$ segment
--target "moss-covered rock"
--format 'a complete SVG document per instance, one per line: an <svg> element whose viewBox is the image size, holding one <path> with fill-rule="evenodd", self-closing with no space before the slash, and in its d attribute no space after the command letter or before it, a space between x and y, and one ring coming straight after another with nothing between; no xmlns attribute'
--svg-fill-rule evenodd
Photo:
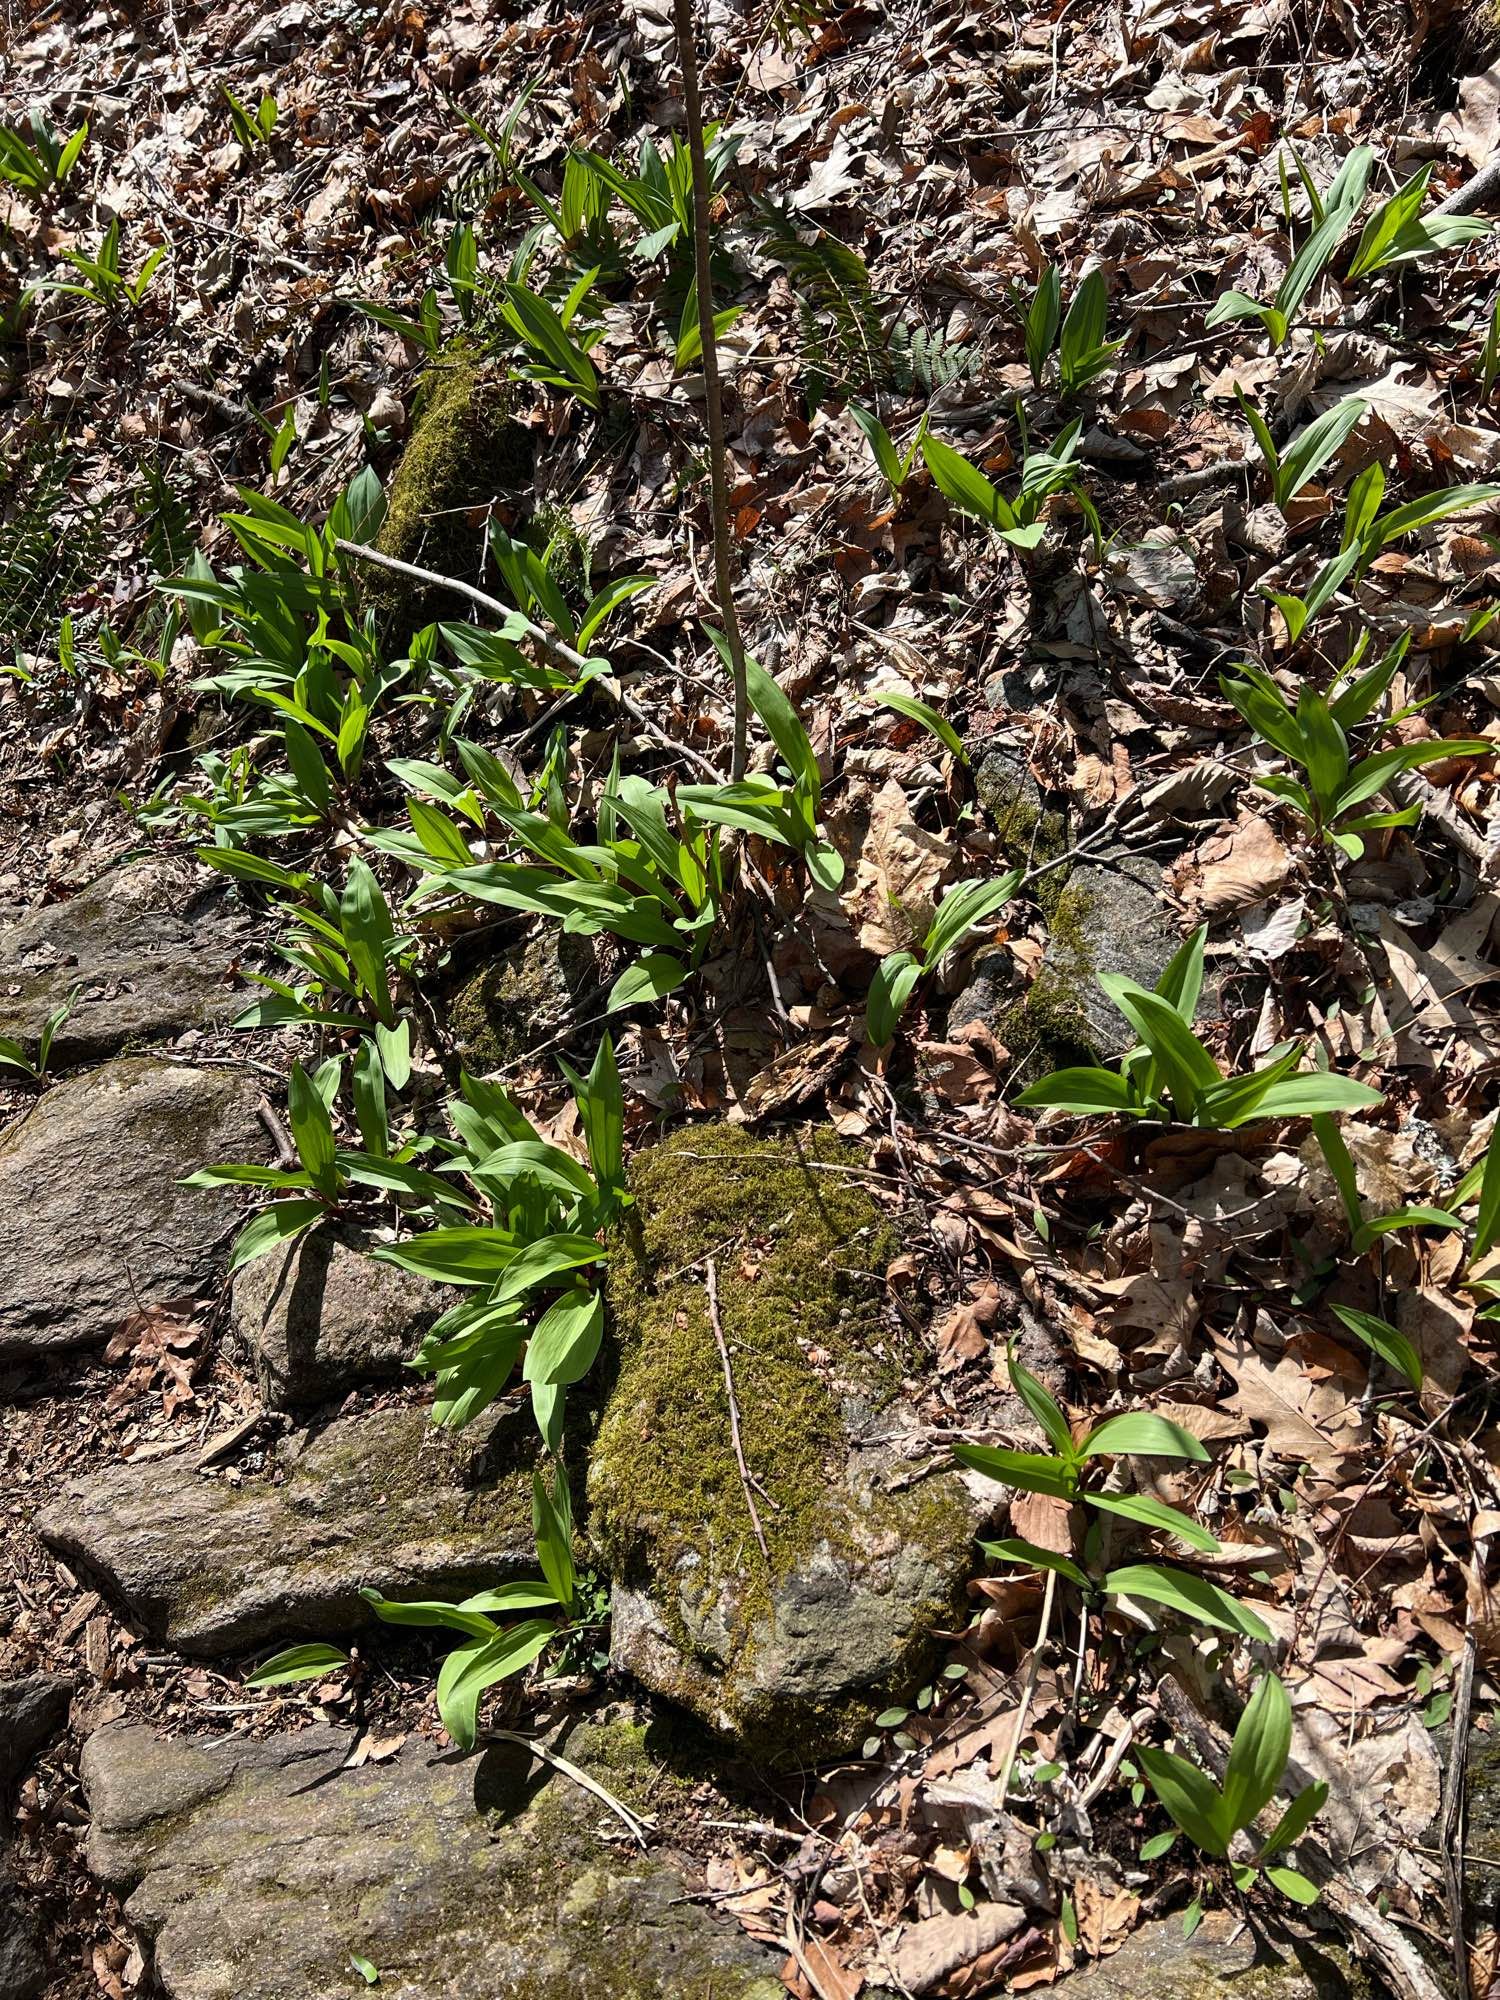
<svg viewBox="0 0 1500 2000"><path fill-rule="evenodd" d="M485 556L486 511L497 499L525 491L531 480L533 449L530 431L514 418L511 386L503 376L460 348L430 367L422 379L420 414L388 489L386 515L377 543L385 554L470 583L479 580ZM367 587L403 636L440 615L465 616L463 601L388 574L366 578Z"/></svg>
<svg viewBox="0 0 1500 2000"><path fill-rule="evenodd" d="M762 1141L728 1126L686 1129L644 1157L634 1174L638 1229L611 1261L610 1296L620 1349L589 1465L590 1528L614 1579L614 1661L756 1753L831 1754L859 1742L873 1714L911 1691L932 1658L934 1632L950 1614L970 1565L974 1515L965 1487L950 1472L913 1480L898 1443L908 1419L898 1396L903 1357L880 1315L880 1280L895 1234L855 1177L850 1150L825 1133ZM742 1444L770 1560L760 1552L734 1450L729 1399L707 1302L704 1259L715 1258L721 1326L731 1359Z"/></svg>
<svg viewBox="0 0 1500 2000"><path fill-rule="evenodd" d="M596 1799L517 1743L496 1743L465 1759L413 1736L387 1761L354 1766L352 1733L318 1724L293 1736L159 1739L148 1726L105 1726L85 1746L83 1776L92 1815L88 1854L94 1872L129 1895L127 1914L150 1944L161 1989L178 2000L341 2000L360 1988L352 1952L377 1966L381 1991L410 2000L462 2000L479 1993L501 2000L779 2000L778 1958L689 1894L682 1870L657 1849L645 1855L620 1842L620 1825ZM550 1739L552 1747L626 1803L650 1811L656 1777L638 1731L613 1720L580 1724Z"/></svg>
<svg viewBox="0 0 1500 2000"><path fill-rule="evenodd" d="M451 995L445 1007L446 1024L463 1065L472 1074L481 1076L514 1063L552 1036L598 986L591 939L562 932L555 923L546 923L521 945L496 957L468 976Z"/></svg>

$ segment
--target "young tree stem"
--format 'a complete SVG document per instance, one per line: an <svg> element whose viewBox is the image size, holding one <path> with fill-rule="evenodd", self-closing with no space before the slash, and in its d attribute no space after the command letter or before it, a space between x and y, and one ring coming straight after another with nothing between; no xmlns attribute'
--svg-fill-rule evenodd
<svg viewBox="0 0 1500 2000"><path fill-rule="evenodd" d="M727 467L721 390L715 334L710 264L711 260L708 177L705 155L692 0L672 0L682 73L684 102L693 182L695 284L708 429L716 597L731 664L734 712L731 781L742 779L747 764L748 700L744 649L734 599L731 573Z"/></svg>

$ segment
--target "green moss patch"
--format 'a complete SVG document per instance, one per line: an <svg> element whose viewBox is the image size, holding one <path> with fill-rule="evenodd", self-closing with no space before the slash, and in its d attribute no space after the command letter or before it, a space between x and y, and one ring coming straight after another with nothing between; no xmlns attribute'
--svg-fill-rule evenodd
<svg viewBox="0 0 1500 2000"><path fill-rule="evenodd" d="M949 1474L887 1490L891 1458L860 1435L888 1433L899 1373L878 1308L879 1284L897 1235L854 1175L852 1151L826 1132L759 1140L732 1126L686 1129L644 1157L635 1174L638 1228L612 1259L609 1284L619 1363L590 1456L590 1530L613 1577L638 1599L621 1659L652 1685L754 1750L846 1745L923 1663L967 1566L973 1521L962 1486ZM721 1324L733 1371L742 1443L770 1559L759 1548L733 1446L729 1400L709 1312L702 1260L715 1258Z"/></svg>
<svg viewBox="0 0 1500 2000"><path fill-rule="evenodd" d="M385 554L458 579L477 582L484 565L486 511L497 498L524 489L531 480L533 453L531 433L513 417L511 384L460 349L428 368L420 385L420 413L388 490L386 516L377 544ZM366 583L400 631L406 635L439 615L459 615L463 602L389 574Z"/></svg>

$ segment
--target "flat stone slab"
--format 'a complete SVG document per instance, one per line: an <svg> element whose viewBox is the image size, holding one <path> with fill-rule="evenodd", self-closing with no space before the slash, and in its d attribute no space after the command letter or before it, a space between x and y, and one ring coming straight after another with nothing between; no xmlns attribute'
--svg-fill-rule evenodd
<svg viewBox="0 0 1500 2000"><path fill-rule="evenodd" d="M148 1304L201 1288L227 1253L237 1211L220 1193L181 1188L179 1178L210 1162L268 1158L269 1141L255 1113L260 1087L244 1072L193 1068L150 1057L128 1057L50 1086L0 1139L0 1358L103 1343L138 1302Z"/></svg>
<svg viewBox="0 0 1500 2000"><path fill-rule="evenodd" d="M1183 1937L1180 1916L1171 1916L1142 1924L1113 1955L1081 1966L1051 1989L1056 1995L1092 2000L1250 2000L1353 2000L1369 1991L1369 1981L1340 1948L1320 1939L1288 1933L1273 1951L1233 1913L1211 1910L1190 1940Z"/></svg>
<svg viewBox="0 0 1500 2000"><path fill-rule="evenodd" d="M198 1472L190 1455L120 1465L70 1481L36 1524L49 1547L92 1577L153 1636L182 1651L212 1657L278 1640L333 1636L370 1622L358 1589L367 1584L393 1596L461 1595L522 1573L536 1575L529 1481L537 1445L529 1410L483 1417L458 1439L432 1429L426 1408L407 1406L340 1419L317 1433L286 1441L267 1474L238 1481Z"/></svg>
<svg viewBox="0 0 1500 2000"><path fill-rule="evenodd" d="M200 1737L163 1741L144 1725L106 1725L84 1747L82 1774L92 1814L88 1861L100 1878L129 1896L125 1914L153 1944L159 1985L172 2000L342 2000L365 1989L350 1962L355 1952L379 1969L381 1992L417 2000L703 2000L785 2000L774 1956L708 1907L684 1900L688 1884L673 1862L599 1836L602 1828L624 1831L593 1797L516 1745L496 1745L464 1758L411 1738L391 1760L347 1769L353 1736L325 1725L264 1741ZM627 1803L642 1766L619 1755L617 1726L579 1724L554 1746Z"/></svg>
<svg viewBox="0 0 1500 2000"><path fill-rule="evenodd" d="M253 1368L267 1406L287 1409L329 1400L357 1385L397 1376L425 1332L460 1293L375 1260L365 1250L327 1227L318 1227L243 1267L232 1284L232 1326Z"/></svg>
<svg viewBox="0 0 1500 2000"><path fill-rule="evenodd" d="M77 1002L53 1039L51 1065L55 1069L103 1059L129 1044L164 1040L191 1028L227 1019L244 1001L232 989L228 972L249 931L246 922L232 916L218 896L193 915L187 912L205 899L190 870L179 862L150 859L112 870L70 900L41 907L0 931L0 1033L33 1048L50 1013L79 988Z"/></svg>

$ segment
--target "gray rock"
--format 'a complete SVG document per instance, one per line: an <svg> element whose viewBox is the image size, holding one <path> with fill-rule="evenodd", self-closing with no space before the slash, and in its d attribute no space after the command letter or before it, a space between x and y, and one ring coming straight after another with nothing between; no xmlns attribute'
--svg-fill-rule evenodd
<svg viewBox="0 0 1500 2000"><path fill-rule="evenodd" d="M48 1977L38 1923L5 1871L5 1863L0 1859L0 2000L35 2000L43 1991Z"/></svg>
<svg viewBox="0 0 1500 2000"><path fill-rule="evenodd" d="M1082 1037L1100 1060L1116 1060L1135 1044L1135 1034L1097 986L1095 975L1104 971L1122 973L1148 988L1153 987L1184 938L1160 894L1161 860L1122 849L1074 867L1052 918L1041 979L1052 986L1056 999L1076 1009L1086 1027Z"/></svg>
<svg viewBox="0 0 1500 2000"><path fill-rule="evenodd" d="M550 924L475 971L448 1000L447 1024L463 1063L471 1073L481 1075L513 1063L555 1033L599 991L591 939L562 932Z"/></svg>
<svg viewBox="0 0 1500 2000"><path fill-rule="evenodd" d="M356 1385L395 1376L433 1322L459 1295L453 1290L375 1260L350 1239L321 1226L243 1267L232 1283L232 1326L254 1369L264 1401L272 1408L292 1408L334 1398Z"/></svg>
<svg viewBox="0 0 1500 2000"><path fill-rule="evenodd" d="M1252 1992L1257 2000L1353 2000L1369 1991L1369 1980L1350 1963L1343 1951L1307 1936L1296 1935L1273 1951L1236 1914L1211 1910L1191 1939L1184 1939L1179 1916L1143 1923L1117 1952L1076 1972L1052 1990L1065 1997L1075 1988L1091 2000L1242 2000Z"/></svg>
<svg viewBox="0 0 1500 2000"><path fill-rule="evenodd" d="M293 1737L158 1740L149 1727L109 1725L93 1734L84 1750L82 1773L92 1814L87 1856L97 1875L129 1896L125 1914L154 1945L156 1975L170 2000L341 2000L360 1989L349 1954L369 1959L403 2000L601 2000L785 2000L774 1954L752 1942L734 1922L688 1899L685 1879L673 1862L622 1845L619 1825L594 1799L518 1745L495 1745L464 1759L412 1737L391 1760L348 1769L349 1733L319 1724ZM618 1796L642 1806L652 1774L637 1733L619 1724L575 1725L554 1746Z"/></svg>
<svg viewBox="0 0 1500 2000"><path fill-rule="evenodd" d="M67 1675L38 1672L0 1683L0 1808L11 1785L30 1762L34 1754L60 1729L67 1715L75 1684Z"/></svg>
<svg viewBox="0 0 1500 2000"><path fill-rule="evenodd" d="M972 1567L977 1508L953 1472L927 1469L932 1456L899 1396L872 1290L853 1274L882 1269L896 1241L861 1185L840 1175L851 1153L818 1131L772 1141L713 1125L691 1128L652 1150L633 1170L639 1238L610 1268L610 1295L622 1357L589 1458L590 1527L614 1581L612 1661L758 1755L831 1756L861 1743L875 1714L919 1686ZM722 1332L733 1359L743 1454L760 1487L761 1548L732 1449L729 1402L697 1259L715 1256Z"/></svg>
<svg viewBox="0 0 1500 2000"><path fill-rule="evenodd" d="M283 1445L272 1474L237 1481L198 1473L190 1456L123 1464L70 1481L36 1522L45 1542L123 1603L149 1633L186 1652L214 1656L282 1637L318 1637L352 1630L369 1619L357 1590L366 1583L396 1597L466 1592L535 1569L529 1476L537 1445L529 1412L488 1413L458 1439L432 1429L425 1408L402 1407L346 1418Z"/></svg>
<svg viewBox="0 0 1500 2000"><path fill-rule="evenodd" d="M247 926L230 915L221 899L212 899L204 913L187 914L199 891L183 864L151 859L110 871L70 900L35 910L0 932L0 1033L33 1047L49 1014L79 987L77 1002L52 1041L52 1068L100 1060L129 1044L160 1040L230 1016L243 1001L232 991L228 968L243 946Z"/></svg>
<svg viewBox="0 0 1500 2000"><path fill-rule="evenodd" d="M259 1086L243 1072L195 1069L148 1057L130 1057L65 1080L48 1090L0 1137L0 1356L32 1354L100 1343L113 1333L138 1299L147 1304L197 1289L212 1276L235 1222L235 1209L219 1194L180 1187L178 1178L211 1161L266 1158L268 1141L255 1114Z"/></svg>

